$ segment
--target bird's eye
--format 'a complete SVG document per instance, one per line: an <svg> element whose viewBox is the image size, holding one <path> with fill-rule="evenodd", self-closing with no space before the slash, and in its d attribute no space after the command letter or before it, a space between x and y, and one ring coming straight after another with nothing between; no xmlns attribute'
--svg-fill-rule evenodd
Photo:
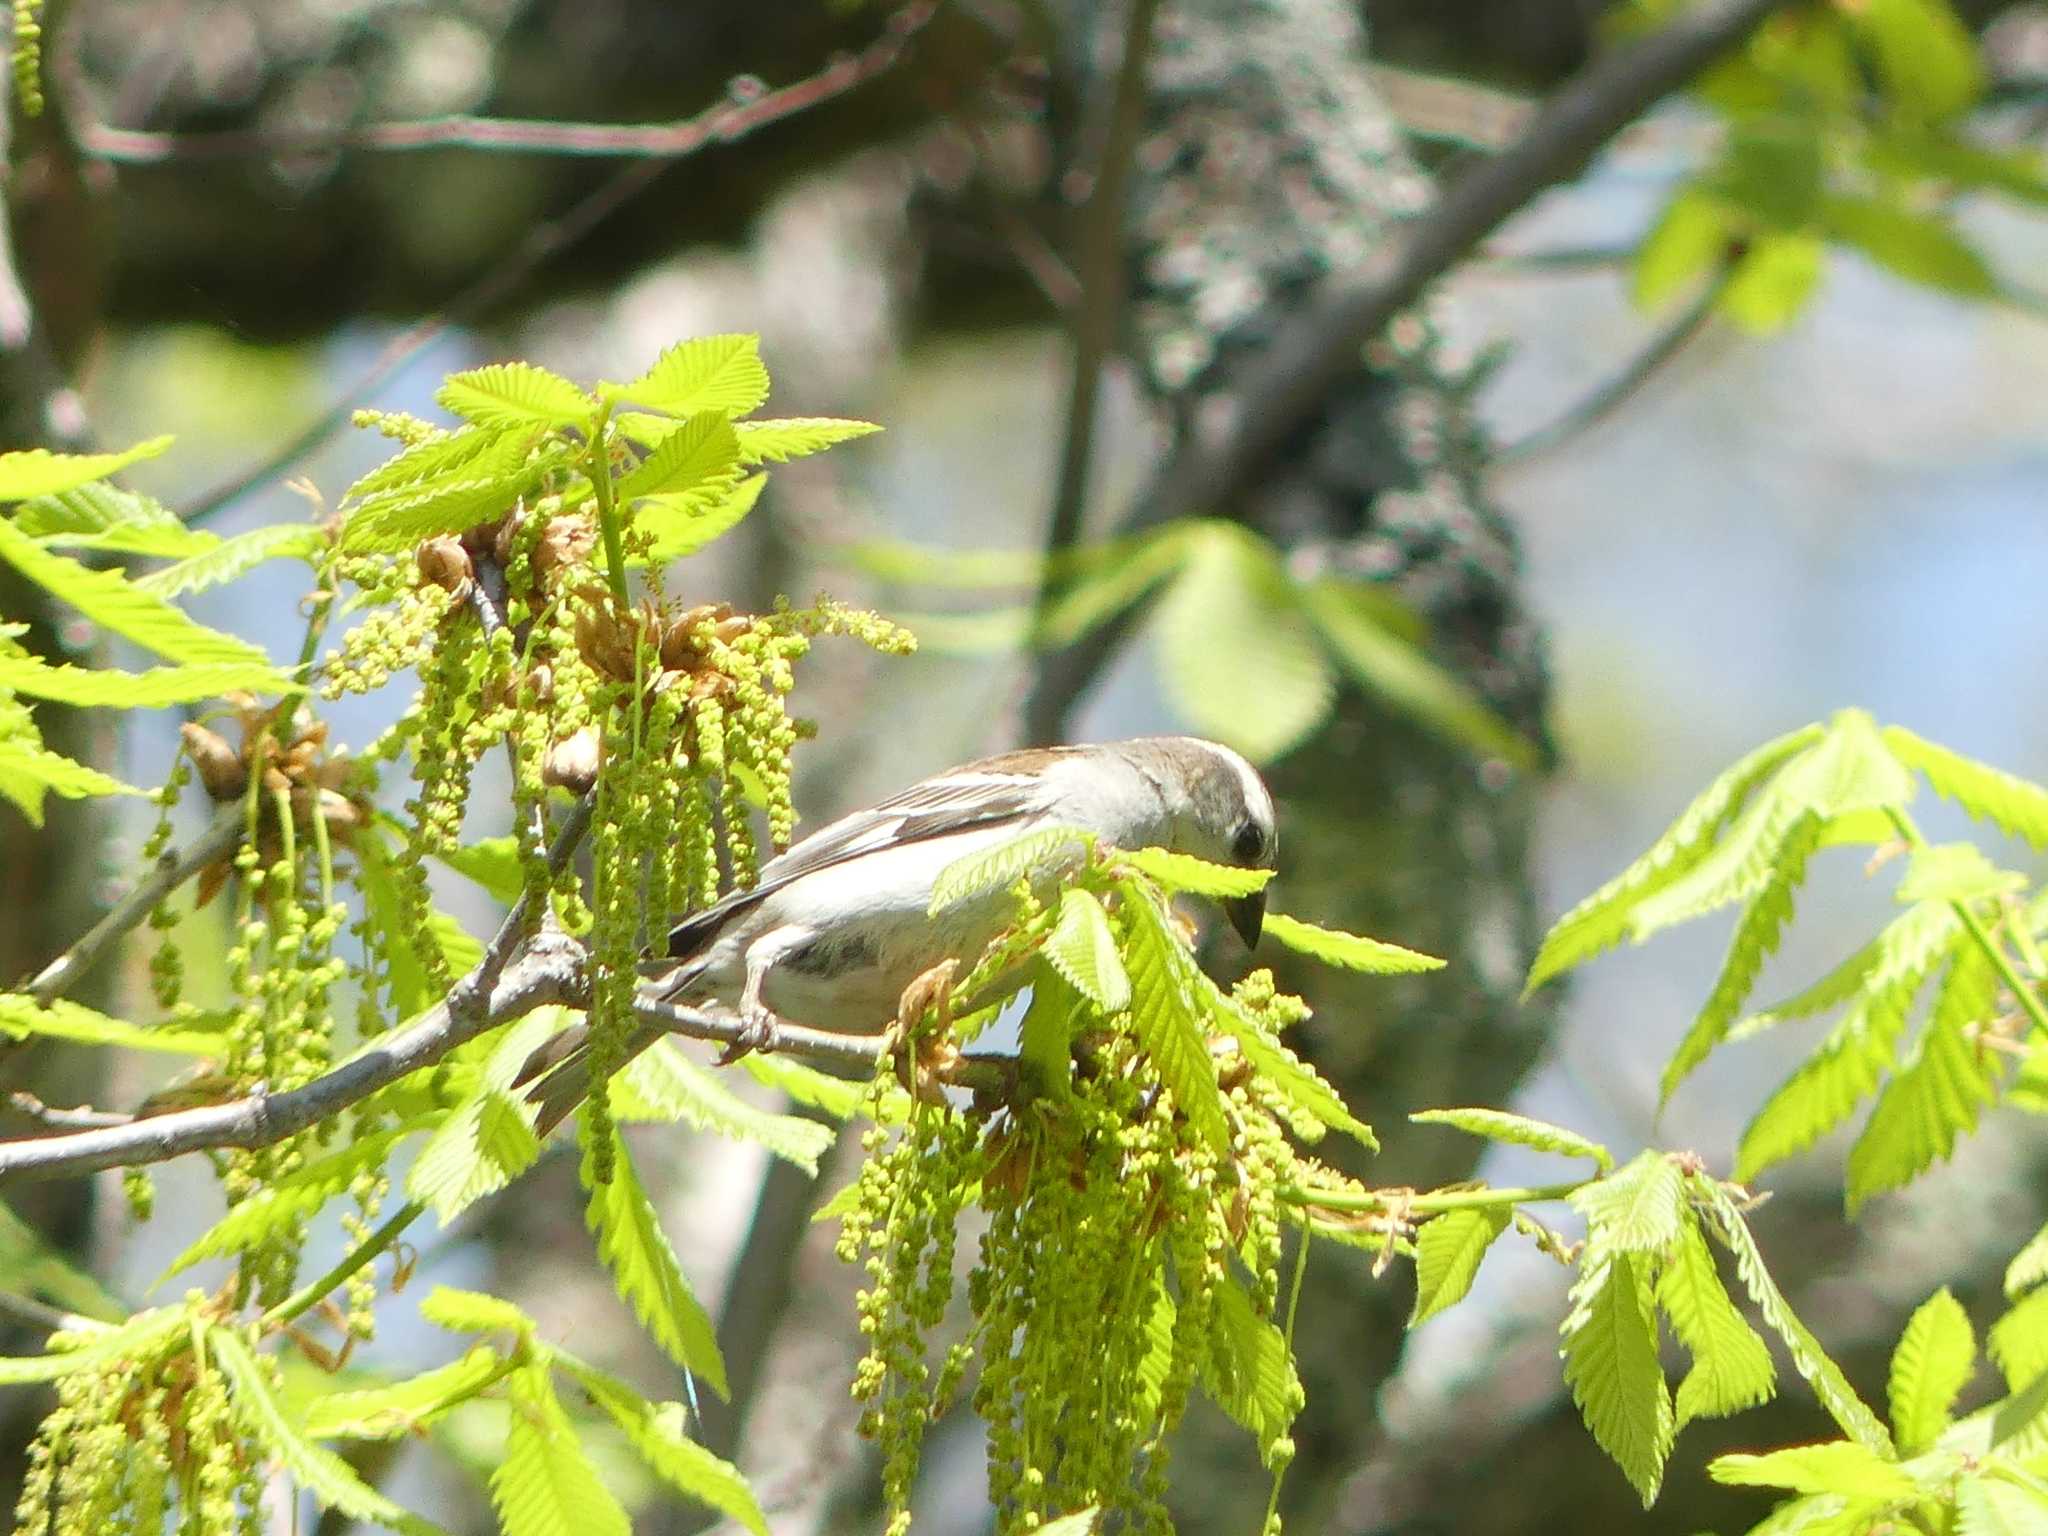
<svg viewBox="0 0 2048 1536"><path fill-rule="evenodd" d="M1233 858L1241 862L1253 862L1261 857L1265 846L1265 837L1263 831L1256 823L1248 821L1236 833L1232 847Z"/></svg>

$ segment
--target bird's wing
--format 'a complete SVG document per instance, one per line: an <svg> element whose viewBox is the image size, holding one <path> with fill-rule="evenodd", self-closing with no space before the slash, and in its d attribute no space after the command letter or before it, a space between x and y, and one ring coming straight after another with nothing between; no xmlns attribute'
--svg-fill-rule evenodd
<svg viewBox="0 0 2048 1536"><path fill-rule="evenodd" d="M1028 749L967 764L923 780L867 809L854 812L820 829L762 868L759 883L686 918L669 933L668 954L683 958L701 951L730 918L745 911L776 890L817 871L876 851L968 830L1022 821L1043 807L1047 790L1040 769L1067 749Z"/></svg>

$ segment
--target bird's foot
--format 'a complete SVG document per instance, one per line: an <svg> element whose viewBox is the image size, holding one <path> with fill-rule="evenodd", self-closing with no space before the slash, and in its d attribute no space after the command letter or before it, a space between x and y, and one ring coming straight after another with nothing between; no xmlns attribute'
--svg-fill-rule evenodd
<svg viewBox="0 0 2048 1536"><path fill-rule="evenodd" d="M776 1044L782 1020L763 1004L743 1002L738 1010L739 1032L727 1045L717 1060L716 1066L731 1065L752 1052L771 1050Z"/></svg>

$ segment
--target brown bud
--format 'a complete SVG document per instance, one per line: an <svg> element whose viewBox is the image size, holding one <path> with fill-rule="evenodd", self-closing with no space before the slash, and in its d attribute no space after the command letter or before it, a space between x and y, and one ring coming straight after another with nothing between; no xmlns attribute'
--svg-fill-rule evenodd
<svg viewBox="0 0 2048 1536"><path fill-rule="evenodd" d="M223 738L202 725L188 722L181 726L184 747L194 764L203 785L210 797L217 801L230 801L240 797L247 785L247 769L240 756Z"/></svg>
<svg viewBox="0 0 2048 1536"><path fill-rule="evenodd" d="M602 760L602 742L595 727L585 727L569 737L550 745L543 759L542 780L545 785L565 788L578 795L587 794L595 782Z"/></svg>
<svg viewBox="0 0 2048 1536"><path fill-rule="evenodd" d="M595 547L597 534L594 522L582 513L570 513L549 518L534 548L533 563L536 572L546 575L563 566L583 562Z"/></svg>
<svg viewBox="0 0 2048 1536"><path fill-rule="evenodd" d="M554 682L552 668L546 661L532 665L527 674L527 683L530 688L534 703L545 706L552 702L554 694Z"/></svg>
<svg viewBox="0 0 2048 1536"><path fill-rule="evenodd" d="M660 650L661 667L666 671L688 673L698 671L705 658L705 652L699 638L700 632L698 626L686 619L670 624L662 636Z"/></svg>
<svg viewBox="0 0 2048 1536"><path fill-rule="evenodd" d="M500 569L510 566L515 541L521 524L521 508L515 507L496 524L491 533L491 548L493 556Z"/></svg>
<svg viewBox="0 0 2048 1536"><path fill-rule="evenodd" d="M721 620L715 624L712 631L715 638L722 643L730 644L751 631L754 625L754 617L747 615L735 615Z"/></svg>
<svg viewBox="0 0 2048 1536"><path fill-rule="evenodd" d="M465 595L474 574L473 562L469 553L458 539L444 534L425 540L416 550L416 565L422 578L458 596Z"/></svg>

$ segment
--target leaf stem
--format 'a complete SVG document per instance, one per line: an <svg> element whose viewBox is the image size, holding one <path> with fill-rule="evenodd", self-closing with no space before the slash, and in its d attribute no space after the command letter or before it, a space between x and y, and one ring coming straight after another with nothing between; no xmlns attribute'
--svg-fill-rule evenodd
<svg viewBox="0 0 2048 1536"><path fill-rule="evenodd" d="M404 1206L348 1253L328 1271L263 1314L260 1321L266 1329L284 1326L311 1310L361 1268L387 1249L408 1226L426 1211L426 1204L416 1201Z"/></svg>
<svg viewBox="0 0 2048 1536"><path fill-rule="evenodd" d="M623 620L630 601L617 505L615 500L607 432L613 402L606 401L600 408L591 429L587 470L597 502L599 525L605 551L609 584Z"/></svg>
<svg viewBox="0 0 2048 1536"><path fill-rule="evenodd" d="M1949 903L1975 943L1991 962L2037 1030L2048 1037L2048 1006L2019 973L2008 954L1994 939L1980 918L1964 900L1956 899ZM1887 806L1887 814L1903 840L1915 851L1929 846L1917 825L1903 808Z"/></svg>
<svg viewBox="0 0 2048 1536"><path fill-rule="evenodd" d="M1295 1259L1283 1332L1284 1349L1289 1360L1293 1361L1296 1326L1312 1232L1309 1221L1303 1220L1301 1227ZM1281 1488L1289 1462L1282 1463L1274 1469L1265 1515L1260 1529L1262 1534L1275 1531Z"/></svg>
<svg viewBox="0 0 2048 1536"><path fill-rule="evenodd" d="M1432 1216L1458 1210L1561 1200L1600 1180L1595 1178L1551 1185L1442 1191L1406 1197L1382 1191L1353 1192L1296 1186L1282 1191L1280 1197L1296 1204L1337 1211L1372 1212L1399 1210L1417 1215Z"/></svg>

